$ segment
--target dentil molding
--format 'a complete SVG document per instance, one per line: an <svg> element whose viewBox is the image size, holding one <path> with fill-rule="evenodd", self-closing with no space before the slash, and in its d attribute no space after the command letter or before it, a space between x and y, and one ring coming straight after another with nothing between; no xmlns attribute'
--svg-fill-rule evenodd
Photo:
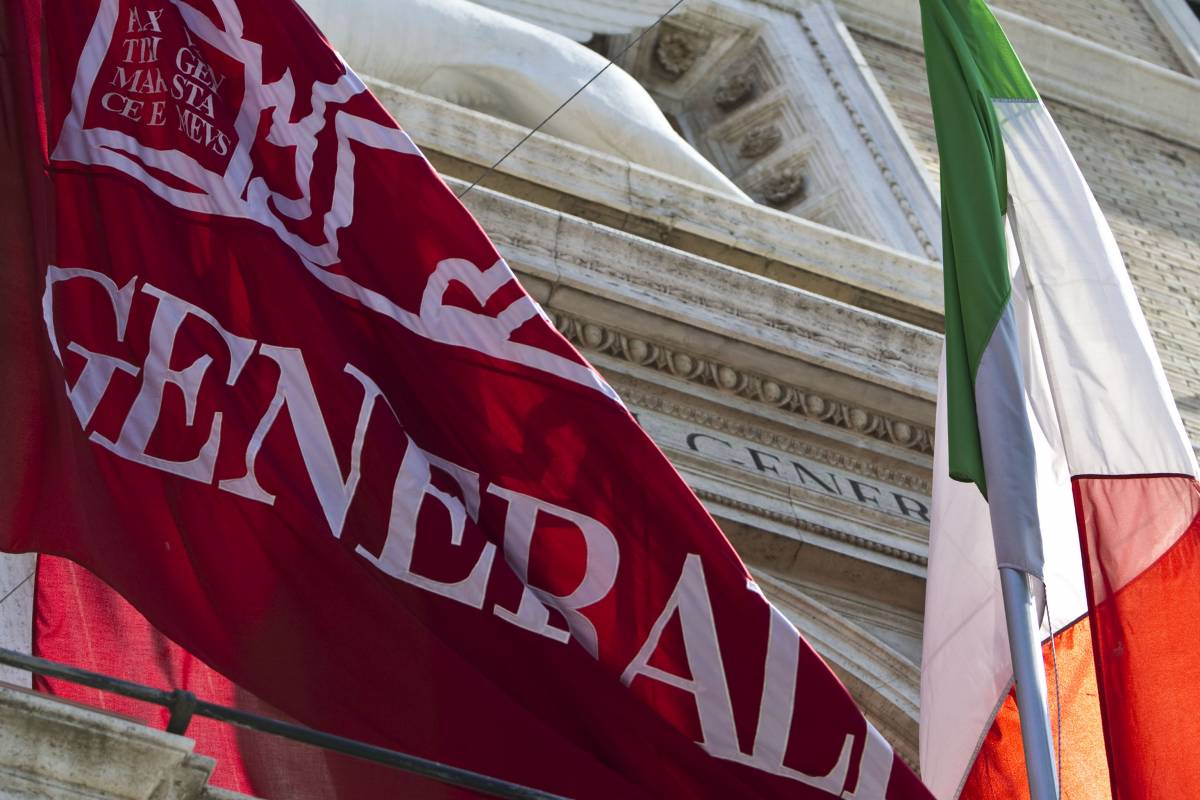
<svg viewBox="0 0 1200 800"><path fill-rule="evenodd" d="M928 455L933 453L933 429L761 375L743 371L731 365L663 345L644 338L628 336L620 331L581 319L553 308L549 312L559 331L569 340L587 350L598 351L696 383L716 387L753 401L789 411L820 422Z"/></svg>

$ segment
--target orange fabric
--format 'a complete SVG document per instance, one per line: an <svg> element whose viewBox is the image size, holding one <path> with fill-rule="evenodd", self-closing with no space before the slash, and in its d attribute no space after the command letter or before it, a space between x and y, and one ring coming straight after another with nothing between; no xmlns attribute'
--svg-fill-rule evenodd
<svg viewBox="0 0 1200 800"><path fill-rule="evenodd" d="M1056 636L1062 710L1062 775L1064 800L1191 800L1200 790L1200 762L1195 743L1200 733L1200 654L1195 630L1200 614L1200 486L1193 478L1178 476L1140 476L1120 478L1076 478L1074 486L1091 614ZM1028 800L1016 699L1009 693L960 794L962 800ZM1049 647L1043 649L1049 677L1052 722L1056 717Z"/></svg>
<svg viewBox="0 0 1200 800"><path fill-rule="evenodd" d="M1098 800L1109 797L1109 782L1093 662L1089 621L1085 618L1056 635L1058 694L1061 698L1061 767L1063 800ZM1010 691L987 737L961 794L961 800L1028 800L1029 796L1015 695ZM1055 677L1049 643L1042 648L1046 668L1052 727L1057 741L1060 715L1056 704Z"/></svg>
<svg viewBox="0 0 1200 800"><path fill-rule="evenodd" d="M1200 517L1164 513L1163 509L1196 508L1200 487L1189 477L1149 477L1141 478L1088 478L1075 481L1076 505L1082 530L1093 600L1094 638L1109 748L1114 766L1113 795L1120 800L1180 800L1194 798L1200 790L1200 759L1196 744L1200 731L1200 647L1196 629L1200 615ZM1114 575L1130 555L1128 529L1131 521L1142 521L1138 541L1174 542L1132 581L1124 585ZM1178 527L1167 532L1146 529L1145 520L1165 521Z"/></svg>

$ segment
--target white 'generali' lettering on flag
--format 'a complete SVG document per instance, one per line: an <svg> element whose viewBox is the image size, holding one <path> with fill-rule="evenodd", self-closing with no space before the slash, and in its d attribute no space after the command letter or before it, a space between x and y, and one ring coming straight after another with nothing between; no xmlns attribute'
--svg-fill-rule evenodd
<svg viewBox="0 0 1200 800"><path fill-rule="evenodd" d="M346 514L361 476L360 458L375 403L391 408L376 383L351 363L345 369L363 397L350 449L350 472L344 475L302 352L233 335L206 311L150 285L133 280L121 287L94 269L49 267L42 309L52 348L61 357L59 326L54 315L53 289L59 283L80 279L94 282L110 301L116 339L123 340L134 301L143 296L156 303L145 362L138 365L116 355L96 352L69 338L64 347L85 363L67 395L85 430L118 372L141 381L116 441L94 431L88 438L125 459L273 506L280 498L261 487L254 468L266 434L285 408L332 537L340 537ZM612 532L597 520L525 494L483 482L478 474L427 452L409 438L395 479L387 538L379 555L358 546L357 553L390 577L482 611L496 546L487 541L461 580L448 583L413 571L412 556L418 537L438 535L419 526L419 513L426 500L442 505L450 519L450 545L460 545L467 517L476 522L485 495L505 501L504 554L526 586L516 610L494 603L492 613L511 624L564 644L573 636L594 657L598 655L598 634L585 612L612 590L620 563L620 549ZM841 795L849 772L855 737L847 735L836 762L826 775L808 775L784 765L794 705L799 635L794 626L773 607L757 732L751 754L740 748L702 563L698 554L687 555L677 585L635 657L620 674L626 686L639 676L680 688L695 696L705 750L714 755ZM192 426L201 385L214 359L204 354L183 369L171 369L176 338L188 317L209 327L226 346L230 367L217 381L236 392L237 379L251 357L270 359L280 367L277 389L245 452L243 476L214 476L222 429L221 413L216 412L194 457L170 460L147 452L150 435L163 425L164 396L169 385L181 391L187 413L183 424ZM573 522L587 544L583 577L572 591L562 595L529 584L528 563L539 512ZM689 679L650 665L664 628L675 616L682 626ZM872 733L860 752L859 775L888 775L894 753L882 738ZM450 477L461 491L456 497L436 487L430 479L435 468ZM870 788L863 783L846 798L884 798L885 780ZM550 607L562 614L569 628L563 630L550 622ZM746 591L761 593L751 582Z"/></svg>

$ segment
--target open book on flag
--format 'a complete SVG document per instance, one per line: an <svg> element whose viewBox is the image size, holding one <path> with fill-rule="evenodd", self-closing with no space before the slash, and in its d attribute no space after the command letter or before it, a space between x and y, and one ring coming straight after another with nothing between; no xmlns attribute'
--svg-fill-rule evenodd
<svg viewBox="0 0 1200 800"><path fill-rule="evenodd" d="M1200 647L1193 628L1200 615L1200 498L1194 457L1115 241L1054 122L983 0L922 0L925 49L940 156L945 250L946 346L939 392L933 521L925 623L921 713L921 773L939 799L1028 797L997 567L1012 566L1030 575L1046 600L1050 632L1044 648L1064 798L1188 798L1200 787L1200 758L1191 744L1200 736Z"/></svg>
<svg viewBox="0 0 1200 800"><path fill-rule="evenodd" d="M8 468L0 485L0 550L63 556L43 560L38 586L36 652L133 680L184 688L220 702L254 697L313 727L575 798L830 798L924 800L929 795L790 622L768 603L711 517L606 383L559 334L428 162L292 0L15 0L5 3L6 188L0 379L6 395L0 441ZM225 786L280 797L463 797L398 775L357 782L335 769L325 776L330 794L255 754L234 734L220 746Z"/></svg>

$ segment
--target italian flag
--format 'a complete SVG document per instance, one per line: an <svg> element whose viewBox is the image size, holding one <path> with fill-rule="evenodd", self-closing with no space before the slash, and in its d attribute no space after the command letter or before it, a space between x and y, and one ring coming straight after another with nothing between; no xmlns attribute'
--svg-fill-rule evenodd
<svg viewBox="0 0 1200 800"><path fill-rule="evenodd" d="M1062 137L993 16L982 0L922 0L925 51L941 162L947 340L939 389L934 499L922 669L920 750L923 777L939 799L1028 797L998 570L1003 565L1022 570L1045 602L1044 650L1053 734L1058 743L1063 798L1192 798L1200 789L1200 495L1195 460L1114 238Z"/></svg>

